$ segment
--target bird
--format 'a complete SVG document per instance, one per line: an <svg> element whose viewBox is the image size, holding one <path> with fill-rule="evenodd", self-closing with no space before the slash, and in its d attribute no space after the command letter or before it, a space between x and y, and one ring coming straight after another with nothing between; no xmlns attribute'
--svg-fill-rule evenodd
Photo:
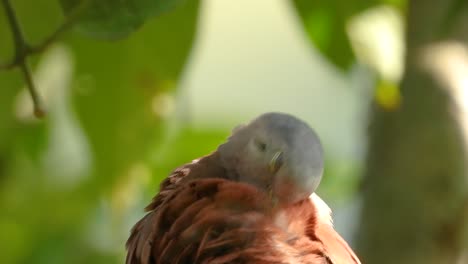
<svg viewBox="0 0 468 264"><path fill-rule="evenodd" d="M333 228L330 208L315 192L321 180L324 168L323 149L316 132L305 122L289 113L269 112L261 115L246 124L235 127L227 140L212 153L177 168L161 182L159 191L145 209L147 214L133 226L126 244L127 253L126 264L200 263L207 264L241 263L264 264L268 263L279 264L299 263L310 264L361 264L360 260L348 244Z"/></svg>

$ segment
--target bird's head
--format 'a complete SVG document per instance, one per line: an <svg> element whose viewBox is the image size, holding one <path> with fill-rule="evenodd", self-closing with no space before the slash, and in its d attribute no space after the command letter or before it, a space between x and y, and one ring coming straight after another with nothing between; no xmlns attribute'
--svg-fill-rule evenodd
<svg viewBox="0 0 468 264"><path fill-rule="evenodd" d="M306 123L291 115L282 113L267 113L258 117L247 124L236 128L226 143L220 146L218 150L222 160L228 171L232 171L240 181L249 183L269 193L281 203L292 203L309 197L317 188L321 180L323 169L323 157L322 148L318 136Z"/></svg>

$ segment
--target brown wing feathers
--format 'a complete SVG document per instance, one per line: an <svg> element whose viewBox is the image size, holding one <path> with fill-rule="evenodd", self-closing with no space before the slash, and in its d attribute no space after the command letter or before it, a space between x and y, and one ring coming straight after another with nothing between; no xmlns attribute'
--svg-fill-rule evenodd
<svg viewBox="0 0 468 264"><path fill-rule="evenodd" d="M227 251L247 245L254 235L253 225L259 225L258 218L264 217L260 212L266 211L265 204L262 200L263 196L257 194L255 189L247 185L227 181L220 179L195 180L176 189L170 197L160 205L157 211L150 212L144 219L137 224L127 245L129 252L127 263L201 263L209 258L214 260L218 257L227 258L234 258L236 254L226 254ZM149 231L150 236L138 235L143 231ZM173 199L172 195L178 199Z"/></svg>
<svg viewBox="0 0 468 264"><path fill-rule="evenodd" d="M199 161L179 168L162 182L160 192L146 209L150 212L135 225L127 242L127 264L171 263L205 263L209 264L220 263L331 263L335 264L348 263L360 263L346 243L328 223L317 223L316 208L311 200L305 200L287 208L281 208L274 211L270 200L261 192L249 185L222 179L226 178L222 168L208 165L218 157L209 155ZM332 252L337 252L337 256L330 256ZM192 179L207 178L209 179L192 180Z"/></svg>
<svg viewBox="0 0 468 264"><path fill-rule="evenodd" d="M319 242L313 241L299 234L285 232L270 221L273 213L269 199L263 194L258 192L254 187L221 179L204 179L192 181L178 188L160 205L157 211L150 212L144 219L137 224L128 243L129 254L127 259L127 263L261 263L327 263L323 253L323 248ZM141 234L148 231L150 235Z"/></svg>
<svg viewBox="0 0 468 264"><path fill-rule="evenodd" d="M158 207L166 198L168 195L172 194L175 189L181 184L188 181L193 179L214 178L227 178L225 169L220 165L219 155L216 151L211 154L203 157L191 163L182 166L176 169L165 179L161 182L160 186L160 190L158 194L154 197L152 202L144 209L147 211L151 211Z"/></svg>

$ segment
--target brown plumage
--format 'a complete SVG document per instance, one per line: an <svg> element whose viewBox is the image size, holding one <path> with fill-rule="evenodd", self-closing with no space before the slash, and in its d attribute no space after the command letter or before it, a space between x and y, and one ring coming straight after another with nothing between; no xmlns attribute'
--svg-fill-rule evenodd
<svg viewBox="0 0 468 264"><path fill-rule="evenodd" d="M311 169L303 166L302 158L291 160L293 150L284 147L280 148L285 159L281 165L270 164L271 161L278 162L277 140L269 141L269 146L275 147L274 158L267 161L271 169L269 173L261 161L257 161L247 166L239 163L246 162L233 153L241 153L242 157L256 158L246 151L257 151L247 148L249 140L242 142L235 131L226 144L230 152L222 151L223 146L212 154L177 169L161 183L160 191L146 209L149 213L135 225L127 242L127 264L193 263L208 264L235 263L253 263L257 264L270 263L283 264L296 263L319 264L356 264L360 262L348 245L336 232L332 227L329 207L314 194L309 197L318 183L314 179L310 184L313 188L309 192L302 186L298 186L305 177L302 173L291 176L295 171L287 166L291 163L313 173L309 177L321 177L321 170L316 168L321 162L312 162L316 167ZM293 123L294 130L288 130L288 137L297 132L294 118ZM251 138L252 132L243 131L243 137ZM274 114L287 119L289 123L291 116ZM267 122L279 122L275 117ZM235 151L231 150L233 146L231 142L235 142ZM254 120L246 129L256 124ZM254 134L260 129L255 125ZM261 145L262 153L268 153ZM319 156L306 154L315 159ZM289 142L286 146L295 145ZM254 137L255 145L258 139ZM314 173L320 170L320 175Z"/></svg>

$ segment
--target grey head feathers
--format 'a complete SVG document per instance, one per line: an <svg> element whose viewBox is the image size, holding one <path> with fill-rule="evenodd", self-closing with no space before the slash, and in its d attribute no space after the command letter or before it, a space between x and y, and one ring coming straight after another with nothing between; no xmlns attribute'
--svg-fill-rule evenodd
<svg viewBox="0 0 468 264"><path fill-rule="evenodd" d="M272 112L263 114L253 120L249 123L235 128L226 143L222 144L218 149L223 165L226 169L230 178L252 184L263 190L270 192L273 197L277 198L279 202L290 203L306 198L315 191L321 180L323 169L323 151L318 137L311 127L301 120L289 114Z"/></svg>

